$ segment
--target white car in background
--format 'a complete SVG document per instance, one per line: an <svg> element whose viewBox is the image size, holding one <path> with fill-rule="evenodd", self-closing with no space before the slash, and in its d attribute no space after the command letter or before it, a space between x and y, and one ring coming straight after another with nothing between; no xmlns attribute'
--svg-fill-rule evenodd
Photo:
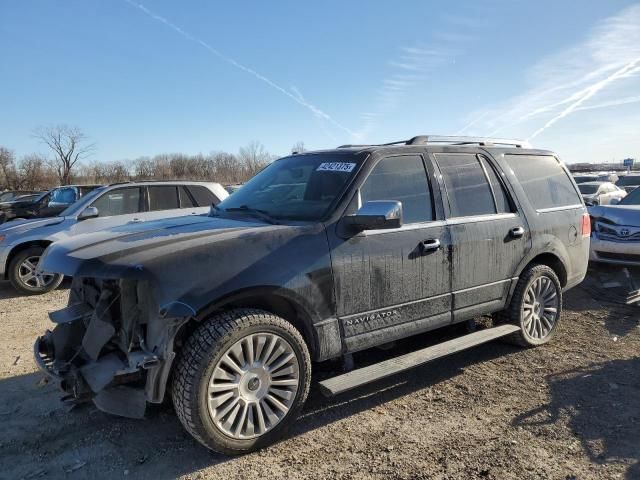
<svg viewBox="0 0 640 480"><path fill-rule="evenodd" d="M609 182L594 181L592 182L579 183L578 187L587 206L616 204L628 195L626 191Z"/></svg>

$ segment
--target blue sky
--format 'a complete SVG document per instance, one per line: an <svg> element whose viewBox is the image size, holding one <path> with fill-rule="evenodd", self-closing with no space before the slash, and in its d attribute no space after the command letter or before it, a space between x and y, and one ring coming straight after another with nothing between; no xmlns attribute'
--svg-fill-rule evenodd
<svg viewBox="0 0 640 480"><path fill-rule="evenodd" d="M314 150L346 143L385 142L427 133L489 135L529 139L536 146L557 150L567 162L613 160L630 156L640 158L640 3L620 0L441 2L416 1L378 2L325 1L319 2L252 1L244 2L125 0L0 0L0 144L14 150L17 155L46 151L30 134L36 126L63 123L81 127L98 145L93 161L121 160L167 152L204 153L214 150L234 151L251 140L259 140L273 154L286 154L297 140Z"/></svg>

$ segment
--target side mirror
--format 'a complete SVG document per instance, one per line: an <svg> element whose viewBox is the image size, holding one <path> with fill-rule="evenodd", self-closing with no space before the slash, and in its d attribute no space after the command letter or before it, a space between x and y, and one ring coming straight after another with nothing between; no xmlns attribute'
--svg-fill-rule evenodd
<svg viewBox="0 0 640 480"><path fill-rule="evenodd" d="M402 204L398 201L368 201L355 214L343 217L344 224L354 229L360 231L366 230L389 229L398 228L402 226Z"/></svg>
<svg viewBox="0 0 640 480"><path fill-rule="evenodd" d="M99 212L97 208L92 206L88 206L90 207L86 207L78 216L77 219L80 221L92 218L95 218L99 216Z"/></svg>
<svg viewBox="0 0 640 480"><path fill-rule="evenodd" d="M618 198L611 198L610 201L610 205L616 205L620 203L620 199Z"/></svg>

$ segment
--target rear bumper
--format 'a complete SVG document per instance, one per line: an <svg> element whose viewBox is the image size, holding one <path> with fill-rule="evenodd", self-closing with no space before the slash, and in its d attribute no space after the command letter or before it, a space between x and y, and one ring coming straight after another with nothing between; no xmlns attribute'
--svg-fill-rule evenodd
<svg viewBox="0 0 640 480"><path fill-rule="evenodd" d="M599 239L596 233L591 238L590 257L590 261L632 266L640 266L640 242L634 241L614 241Z"/></svg>

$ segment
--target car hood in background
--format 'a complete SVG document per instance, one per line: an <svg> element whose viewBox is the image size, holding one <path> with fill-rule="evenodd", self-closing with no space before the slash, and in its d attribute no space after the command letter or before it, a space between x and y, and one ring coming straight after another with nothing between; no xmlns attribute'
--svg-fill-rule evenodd
<svg viewBox="0 0 640 480"><path fill-rule="evenodd" d="M589 214L596 219L603 218L611 222L619 225L640 226L640 205L607 205L601 206L588 207Z"/></svg>
<svg viewBox="0 0 640 480"><path fill-rule="evenodd" d="M22 201L24 200L16 199L18 200L14 200L0 203L0 209L9 209L17 207L26 207L38 204L32 200Z"/></svg>
<svg viewBox="0 0 640 480"><path fill-rule="evenodd" d="M65 217L47 217L49 218L44 218L21 220L14 220L0 225L0 234L8 234L15 235L22 234L41 227L56 225L62 223L65 219Z"/></svg>

